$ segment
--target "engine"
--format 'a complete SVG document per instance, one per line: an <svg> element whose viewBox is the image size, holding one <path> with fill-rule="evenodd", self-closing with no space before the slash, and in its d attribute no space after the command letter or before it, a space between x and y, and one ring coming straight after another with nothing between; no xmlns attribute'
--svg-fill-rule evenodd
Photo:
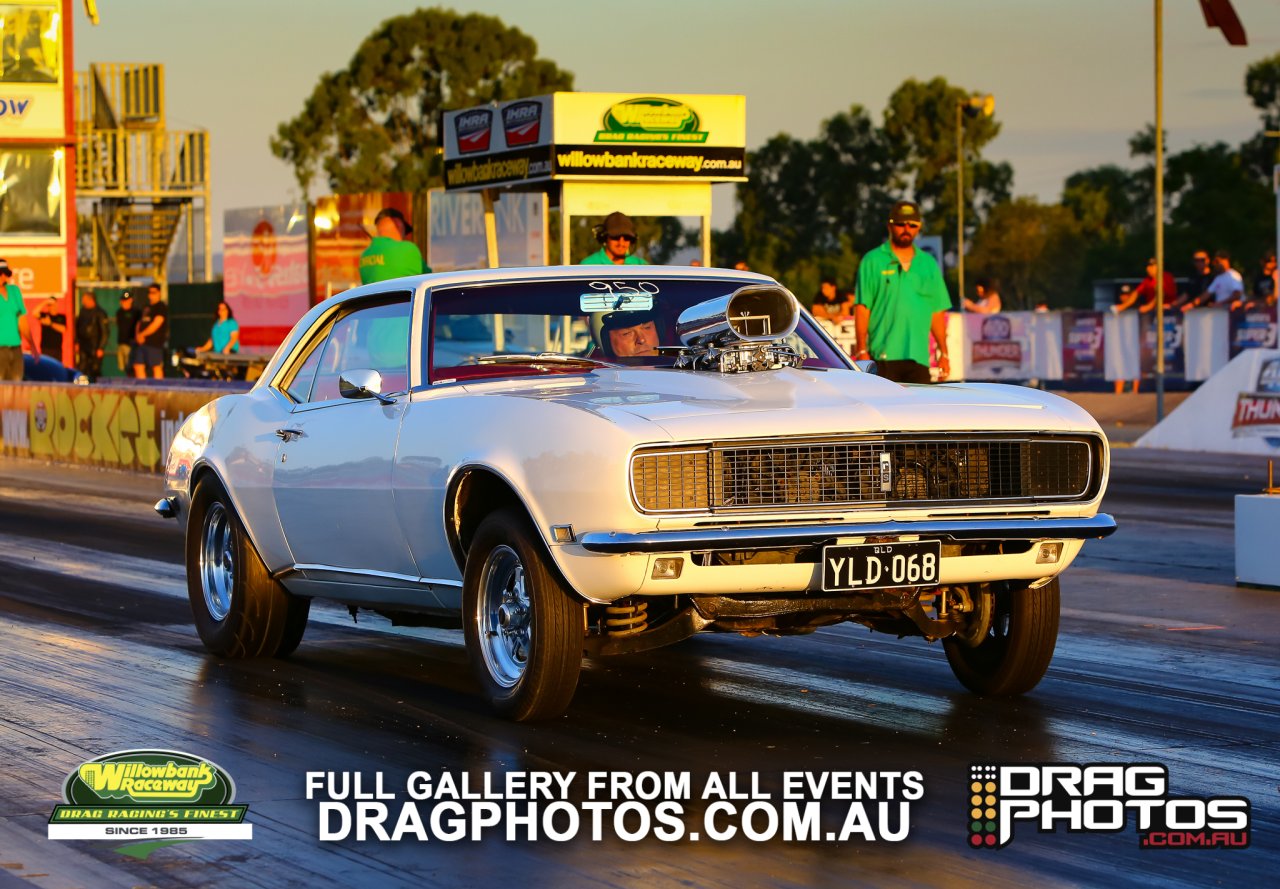
<svg viewBox="0 0 1280 889"><path fill-rule="evenodd" d="M802 366L803 358L783 341L794 332L800 317L795 298L782 287L749 285L730 294L700 303L685 310L678 318L676 332L683 346L675 364L677 368L714 370L724 373L733 373Z"/></svg>

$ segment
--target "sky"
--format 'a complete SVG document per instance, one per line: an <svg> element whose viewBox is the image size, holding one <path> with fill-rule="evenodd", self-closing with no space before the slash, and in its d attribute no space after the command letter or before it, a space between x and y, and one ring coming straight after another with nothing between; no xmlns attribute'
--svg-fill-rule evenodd
<svg viewBox="0 0 1280 889"><path fill-rule="evenodd" d="M491 1L448 3L457 11L491 14L535 38L541 55L574 74L578 90L650 93L730 93L746 95L748 149L781 132L812 139L823 120L858 103L880 121L887 98L903 80L942 77L965 89L994 95L1002 132L985 150L986 157L1013 165L1015 193L1056 201L1069 174L1104 162L1129 165L1128 138L1153 118L1153 0L916 0L910 3L825 0L652 0L640 3ZM267 142L279 123L296 115L322 73L345 67L363 38L384 20L424 4L378 0L98 0L100 25L91 26L76 2L75 66L84 71L92 61L159 62L165 66L169 127L208 129L212 145L215 252L219 251L223 210L284 203L300 197L290 168L272 155ZM1165 119L1170 151L1220 139L1235 144L1257 130L1259 118L1242 90L1248 64L1280 51L1280 1L1232 0L1249 36L1249 47L1229 47L1218 30L1206 28L1196 0L1165 0ZM713 225L722 229L733 219L733 186L715 187Z"/></svg>

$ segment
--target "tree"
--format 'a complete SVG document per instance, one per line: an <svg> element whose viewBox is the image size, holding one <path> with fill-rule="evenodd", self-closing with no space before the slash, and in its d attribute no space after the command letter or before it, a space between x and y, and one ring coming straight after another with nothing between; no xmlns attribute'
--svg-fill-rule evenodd
<svg viewBox="0 0 1280 889"><path fill-rule="evenodd" d="M281 124L270 143L273 154L291 164L304 197L320 175L332 191L342 193L381 191L420 191L438 183L441 171L440 130L442 111L573 88L573 75L537 55L536 41L515 28L507 27L496 17L431 8L388 19L363 41L345 70L324 74L297 116Z"/></svg>
<svg viewBox="0 0 1280 889"><path fill-rule="evenodd" d="M1060 204L1045 205L1029 197L1019 197L993 206L982 229L977 233L969 259L970 266L977 275L993 278L1000 282L1002 300L1007 309L1027 309L1042 301L1054 306L1078 304L1087 293L1078 286L1084 245L1079 224L1071 210Z"/></svg>
<svg viewBox="0 0 1280 889"><path fill-rule="evenodd" d="M937 77L925 83L910 78L897 88L889 99L884 118L884 134L897 167L896 187L911 193L920 205L928 226L935 231L955 232L958 218L956 183L957 144L955 123L957 103L968 99L973 93L948 83L945 78ZM981 149L999 134L1001 125L994 117L980 116L963 120L967 227L977 228L989 208L1009 198L1013 169L1006 163L992 163L981 159Z"/></svg>

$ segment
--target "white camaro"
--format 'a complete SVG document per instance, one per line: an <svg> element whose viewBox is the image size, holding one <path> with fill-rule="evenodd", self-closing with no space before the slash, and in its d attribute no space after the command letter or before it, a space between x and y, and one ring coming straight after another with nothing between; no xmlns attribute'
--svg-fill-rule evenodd
<svg viewBox="0 0 1280 889"><path fill-rule="evenodd" d="M478 680L491 703L516 720L562 714L574 694L583 657L652 649L704 631L791 635L849 619L878 630L941 639L958 680L980 694L1017 694L1033 688L1046 671L1057 638L1060 575L1088 538L1109 535L1115 521L1098 513L1108 471L1108 444L1093 419L1064 398L1002 384L904 387L854 367L781 285L763 276L716 269L585 266L435 274L360 287L316 306L300 320L251 392L221 397L187 419L168 456L162 514L185 520L188 587L199 635L209 650L222 657L284 656L300 644L312 596L327 598L407 624L462 627Z"/></svg>

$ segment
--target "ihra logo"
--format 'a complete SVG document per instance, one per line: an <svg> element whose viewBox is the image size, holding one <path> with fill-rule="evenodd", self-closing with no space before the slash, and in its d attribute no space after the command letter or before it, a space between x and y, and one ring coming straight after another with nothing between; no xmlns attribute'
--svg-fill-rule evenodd
<svg viewBox="0 0 1280 889"><path fill-rule="evenodd" d="M542 104L537 101L519 101L506 106L502 112L502 120L506 145L510 147L535 144L539 141Z"/></svg>
<svg viewBox="0 0 1280 889"><path fill-rule="evenodd" d="M595 142L702 143L706 141L708 133L699 129L701 120L694 110L682 102L664 98L647 97L627 100L613 105L604 116L602 122L604 128L596 133Z"/></svg>
<svg viewBox="0 0 1280 889"><path fill-rule="evenodd" d="M49 838L55 840L80 839L150 840L144 855L158 844L195 839L252 839L252 824L244 823L246 805L233 805L236 787L228 772L208 760L185 753L162 750L130 750L109 754L80 764L63 783L63 804L55 807L49 821Z"/></svg>
<svg viewBox="0 0 1280 889"><path fill-rule="evenodd" d="M1113 833L1124 831L1132 818L1142 848L1245 848L1250 844L1250 800L1240 797L1169 797L1167 767L1157 763L1131 764L1105 764L977 765L970 767L968 804L969 844L975 848L1001 848L1013 841L1016 823L1022 822L1044 834L1058 831Z"/></svg>
<svg viewBox="0 0 1280 889"><path fill-rule="evenodd" d="M476 109L458 115L454 120L459 153L465 153L489 151L493 112L487 109Z"/></svg>

